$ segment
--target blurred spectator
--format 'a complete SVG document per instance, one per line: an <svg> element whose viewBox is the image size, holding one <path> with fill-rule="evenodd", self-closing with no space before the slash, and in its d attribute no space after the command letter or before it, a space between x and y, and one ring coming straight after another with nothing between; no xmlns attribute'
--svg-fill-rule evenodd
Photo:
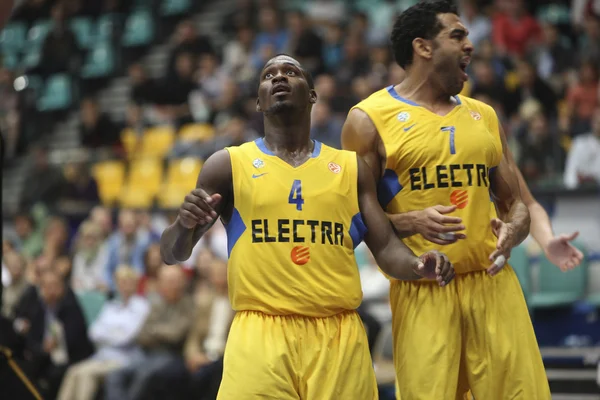
<svg viewBox="0 0 600 400"><path fill-rule="evenodd" d="M510 101L506 104L507 110L507 114L511 115L517 112L519 105L529 99L534 99L541 103L546 118L556 118L557 114L557 97L551 87L538 76L534 67L529 63L521 59L517 64L517 71L519 79L519 83L515 91L511 95Z"/></svg>
<svg viewBox="0 0 600 400"><path fill-rule="evenodd" d="M313 107L311 115L311 137L329 146L336 148L341 148L341 130L344 122L343 119L335 117L332 113L329 104L319 100Z"/></svg>
<svg viewBox="0 0 600 400"><path fill-rule="evenodd" d="M294 11L287 14L287 25L290 33L289 37L288 48L292 55L301 63L304 68L314 75L323 72L324 65L322 60L323 54L323 41L310 26L304 15L301 11Z"/></svg>
<svg viewBox="0 0 600 400"><path fill-rule="evenodd" d="M257 8L253 0L237 0L233 10L223 18L221 25L220 32L229 37L233 36L237 32L245 27L247 27L253 30L257 25Z"/></svg>
<svg viewBox="0 0 600 400"><path fill-rule="evenodd" d="M318 93L318 102L328 103L333 113L343 115L344 116L353 104L354 99L342 96L336 96L336 83L334 77L328 74L321 74L315 80L315 91Z"/></svg>
<svg viewBox="0 0 600 400"><path fill-rule="evenodd" d="M2 147L3 155L3 162L10 160L14 157L18 149L20 116L17 109L19 102L18 95L14 88L14 76L8 69L2 68L0 71L0 128L3 140Z"/></svg>
<svg viewBox="0 0 600 400"><path fill-rule="evenodd" d="M273 8L263 8L259 10L260 30L254 41L252 65L256 70L260 70L267 61L278 53L283 53L288 43L289 37L288 32L282 29L278 21L277 11Z"/></svg>
<svg viewBox="0 0 600 400"><path fill-rule="evenodd" d="M87 98L81 101L80 112L81 121L80 130L80 140L82 145L86 147L96 149L102 147L110 147L116 150L120 150L122 146L120 136L120 128L113 122L109 116L101 111L97 102L91 98Z"/></svg>
<svg viewBox="0 0 600 400"><path fill-rule="evenodd" d="M54 260L55 258L69 253L69 232L67 223L64 217L54 216L49 219L44 232L44 247L43 254L48 256Z"/></svg>
<svg viewBox="0 0 600 400"><path fill-rule="evenodd" d="M593 115L591 133L584 134L579 136L574 139L570 150L568 154L564 176L564 183L567 188L574 189L586 183L590 183L600 185L600 109L596 108Z"/></svg>
<svg viewBox="0 0 600 400"><path fill-rule="evenodd" d="M336 69L342 61L343 57L343 38L344 32L341 26L333 23L325 23L326 29L324 37L323 57L326 69L330 73L334 73Z"/></svg>
<svg viewBox="0 0 600 400"><path fill-rule="evenodd" d="M196 63L196 58L206 54L214 54L214 49L208 37L197 34L196 29L192 20L185 20L178 25L173 38L173 42L174 46L169 56L167 75L167 80L174 79L181 75L180 68L177 66L180 55L185 54L191 54L193 58L191 62L194 64Z"/></svg>
<svg viewBox="0 0 600 400"><path fill-rule="evenodd" d="M318 25L329 22L340 23L343 21L347 14L346 6L344 2L339 0L312 0L307 6L307 12L314 24Z"/></svg>
<svg viewBox="0 0 600 400"><path fill-rule="evenodd" d="M104 244L102 230L100 226L91 220L86 220L81 225L75 239L73 265L71 277L71 288L76 292L95 291L93 290L106 291L108 287L105 277L104 269L107 263L108 254L106 244Z"/></svg>
<svg viewBox="0 0 600 400"><path fill-rule="evenodd" d="M158 296L157 289L158 273L163 264L162 258L160 252L160 246L157 242L148 247L144 255L144 269L143 274L138 283L137 293L144 296L153 302Z"/></svg>
<svg viewBox="0 0 600 400"><path fill-rule="evenodd" d="M51 269L47 271L41 276L40 289L40 296L35 306L25 348L25 359L22 366L30 378L34 380L47 398L55 398L64 374L68 366L78 362L90 356L93 351L93 346L88 338L86 324L82 311L72 291L67 287L59 274Z"/></svg>
<svg viewBox="0 0 600 400"><path fill-rule="evenodd" d="M58 396L58 400L94 400L101 381L106 375L127 365L132 357L139 351L135 340L148 314L150 308L147 300L142 297L135 295L138 277L137 272L128 266L120 266L115 273L115 279L119 296L104 305L100 314L90 328L90 338L95 343L97 350L91 358L71 366L68 370Z"/></svg>
<svg viewBox="0 0 600 400"><path fill-rule="evenodd" d="M138 228L138 222L135 213L131 210L123 209L119 212L118 223L118 231L114 232L109 238L107 243L108 259L104 271L108 285L110 290L115 290L116 288L112 278L118 266L123 264L132 266L138 273L142 274L144 270L144 254L150 243L150 238L147 232L140 232Z"/></svg>
<svg viewBox="0 0 600 400"><path fill-rule="evenodd" d="M197 86L194 79L195 65L195 58L192 53L182 52L177 55L175 67L175 76L169 79L163 79L160 90L161 96L157 104L159 106L157 110L165 122L178 126L191 121L190 112L190 108L188 103L190 94Z"/></svg>
<svg viewBox="0 0 600 400"><path fill-rule="evenodd" d="M600 43L600 14L595 15L593 14L589 14L585 16L584 30L583 35L580 36L579 49L580 58L592 60L599 66L600 64L600 48L597 43Z"/></svg>
<svg viewBox="0 0 600 400"><path fill-rule="evenodd" d="M526 51L539 41L541 34L541 30L536 20L528 13L522 0L501 0L497 3L501 6L499 12L493 17L493 40L499 54L504 55L520 56L524 55Z"/></svg>
<svg viewBox="0 0 600 400"><path fill-rule="evenodd" d="M198 80L201 90L207 101L212 108L221 96L224 90L225 82L230 79L226 70L220 66L217 57L213 54L206 54L201 57L198 70Z"/></svg>
<svg viewBox="0 0 600 400"><path fill-rule="evenodd" d="M18 21L22 21L29 25L36 21L40 20L49 15L53 2L50 0L26 0L20 4L22 5L16 7L12 19Z"/></svg>
<svg viewBox="0 0 600 400"><path fill-rule="evenodd" d="M15 317L15 311L19 300L25 291L29 286L25 275L26 263L26 259L20 254L14 251L9 252L3 252L3 261L6 265L7 271L10 275L10 284L2 289L2 305L1 314L2 316L11 320Z"/></svg>
<svg viewBox="0 0 600 400"><path fill-rule="evenodd" d="M50 165L48 161L48 150L43 146L37 146L31 150L30 156L33 161L33 168L26 178L21 199L23 207L28 208L39 202L51 208L55 205L56 201L59 199L65 184L65 179L62 169L56 166Z"/></svg>
<svg viewBox="0 0 600 400"><path fill-rule="evenodd" d="M63 255L56 258L54 262L54 268L61 276L67 285L71 281L72 267L72 258L68 255Z"/></svg>
<svg viewBox="0 0 600 400"><path fill-rule="evenodd" d="M97 182L91 175L89 164L83 162L70 164L65 167L65 173L67 180L59 201L57 207L62 214L68 217L71 229L76 230L80 223L85 220L94 206L100 202Z"/></svg>
<svg viewBox="0 0 600 400"><path fill-rule="evenodd" d="M503 109L507 108L510 110L513 106L507 102L509 102L508 94L503 82L498 78L494 72L493 67L487 60L476 58L472 65L472 73L474 81L471 91L471 96L485 95L487 96L501 105Z"/></svg>
<svg viewBox="0 0 600 400"><path fill-rule="evenodd" d="M527 135L521 145L521 155L518 164L526 180L533 183L542 179L555 177L561 170L564 159L564 153L557 140L556 132L551 132L546 118L543 113L536 113L529 122Z"/></svg>
<svg viewBox="0 0 600 400"><path fill-rule="evenodd" d="M101 228L102 232L102 240L106 239L112 231L112 220L111 211L107 208L101 206L97 206L92 209L90 215L90 219L97 224Z"/></svg>
<svg viewBox="0 0 600 400"><path fill-rule="evenodd" d="M573 137L581 133L589 132L591 125L591 118L598 104L598 69L596 65L590 61L586 61L579 67L579 81L569 88L566 99L567 101L567 112L565 117L568 121L563 124L568 126L567 130Z"/></svg>
<svg viewBox="0 0 600 400"><path fill-rule="evenodd" d="M352 80L357 76L367 74L370 67L369 59L366 53L364 43L359 37L347 37L344 46L344 53L341 65L338 66L335 72L335 76L338 87L338 93L343 96L347 96L350 92L349 88L350 88Z"/></svg>
<svg viewBox="0 0 600 400"><path fill-rule="evenodd" d="M369 91L372 92L387 86L388 76L388 69L391 62L391 56L388 44L378 43L372 45L369 52L370 66L369 71L366 77L369 87ZM359 96L360 99L353 99L357 102L367 97Z"/></svg>
<svg viewBox="0 0 600 400"><path fill-rule="evenodd" d="M538 74L542 79L551 80L555 89L559 89L558 92L562 91L562 86L563 75L573 66L572 51L569 41L561 36L557 26L547 23L542 25L543 31L542 42L535 49L533 53L536 62Z"/></svg>
<svg viewBox="0 0 600 400"><path fill-rule="evenodd" d="M39 227L33 216L28 213L19 213L14 218L14 223L17 236L20 242L19 245L19 249L22 253L24 255L30 258L36 257L42 252L44 243L43 234L43 227Z"/></svg>
<svg viewBox="0 0 600 400"><path fill-rule="evenodd" d="M137 337L137 342L143 350L130 357L130 364L108 375L105 384L106 399L111 400L124 400L148 398L152 388L151 381L157 372L181 357L182 347L191 323L189 316L190 311L193 307L192 299L184 294L185 277L180 266L174 265L161 268L159 272L159 285L160 301L153 303L150 312Z"/></svg>
<svg viewBox="0 0 600 400"><path fill-rule="evenodd" d="M128 75L132 86L131 93L131 101L135 104L140 106L154 103L157 93L157 88L155 82L147 76L147 74L143 66L137 62L128 67Z"/></svg>
<svg viewBox="0 0 600 400"><path fill-rule="evenodd" d="M229 76L234 78L239 85L246 85L254 79L256 73L251 64L251 55L254 38L254 32L251 28L242 26L237 30L235 38L228 42L225 47L223 53L223 68Z"/></svg>
<svg viewBox="0 0 600 400"><path fill-rule="evenodd" d="M78 45L77 39L67 24L65 12L63 5L59 3L52 8L52 20L53 24L52 28L48 33L44 41L41 52L40 66L42 74L51 74L65 72L75 73L79 68L81 63L81 51Z"/></svg>
<svg viewBox="0 0 600 400"><path fill-rule="evenodd" d="M460 4L461 20L469 32L469 38L473 44L476 48L482 40L490 38L492 31L492 26L490 20L486 16L481 14L476 0L462 0L458 3Z"/></svg>

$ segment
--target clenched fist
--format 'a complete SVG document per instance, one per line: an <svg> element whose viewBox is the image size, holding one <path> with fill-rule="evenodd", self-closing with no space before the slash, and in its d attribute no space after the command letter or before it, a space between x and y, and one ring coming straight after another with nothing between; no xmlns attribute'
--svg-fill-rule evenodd
<svg viewBox="0 0 600 400"><path fill-rule="evenodd" d="M193 229L198 225L202 226L213 223L216 219L218 215L214 208L221 200L222 196L216 193L212 195L208 195L203 189L196 188L185 197L184 201L179 210L179 220L181 225L188 229Z"/></svg>
<svg viewBox="0 0 600 400"><path fill-rule="evenodd" d="M414 272L419 275L427 279L436 279L440 286L445 286L454 278L455 274L454 267L445 254L437 251L430 251L425 253L419 257L420 262L416 267Z"/></svg>

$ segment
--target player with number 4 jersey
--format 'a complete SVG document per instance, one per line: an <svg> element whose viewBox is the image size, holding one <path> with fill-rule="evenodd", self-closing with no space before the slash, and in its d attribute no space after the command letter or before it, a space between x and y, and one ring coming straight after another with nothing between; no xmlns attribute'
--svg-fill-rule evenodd
<svg viewBox="0 0 600 400"><path fill-rule="evenodd" d="M317 98L310 75L290 56L277 56L267 63L261 73L257 105L265 120L265 138L217 152L206 161L199 176L197 188L188 195L181 207L177 221L164 232L161 239L161 251L166 263L173 264L188 258L194 245L219 215L226 225L229 255L228 271L229 293L232 305L237 312L230 331L224 357L224 371L218 400L248 400L262 398L298 400L376 399L378 391L364 327L356 311L363 298L353 249L364 239L381 267L389 275L401 280L433 279L445 287L455 274L446 256L439 252L425 252L419 258L397 238L389 221L378 204L373 177L365 162L353 152L336 150L310 139L310 111Z"/></svg>

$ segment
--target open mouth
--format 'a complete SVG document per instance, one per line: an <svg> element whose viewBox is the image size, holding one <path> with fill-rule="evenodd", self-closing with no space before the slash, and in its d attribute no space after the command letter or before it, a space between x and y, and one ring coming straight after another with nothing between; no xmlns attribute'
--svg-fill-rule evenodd
<svg viewBox="0 0 600 400"><path fill-rule="evenodd" d="M463 58L462 58L459 64L460 69L464 72L466 72L466 70L470 62L470 57L465 57Z"/></svg>
<svg viewBox="0 0 600 400"><path fill-rule="evenodd" d="M288 93L292 90L291 89L288 85L284 84L276 84L272 89L272 94L287 93Z"/></svg>

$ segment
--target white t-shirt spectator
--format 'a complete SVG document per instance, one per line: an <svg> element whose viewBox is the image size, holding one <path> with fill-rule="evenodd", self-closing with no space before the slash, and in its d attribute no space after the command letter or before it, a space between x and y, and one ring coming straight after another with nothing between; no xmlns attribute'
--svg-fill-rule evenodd
<svg viewBox="0 0 600 400"><path fill-rule="evenodd" d="M578 187L580 182L580 176L592 178L600 185L600 137L591 133L576 137L568 154L567 159L564 177L564 183L567 188L574 189Z"/></svg>

